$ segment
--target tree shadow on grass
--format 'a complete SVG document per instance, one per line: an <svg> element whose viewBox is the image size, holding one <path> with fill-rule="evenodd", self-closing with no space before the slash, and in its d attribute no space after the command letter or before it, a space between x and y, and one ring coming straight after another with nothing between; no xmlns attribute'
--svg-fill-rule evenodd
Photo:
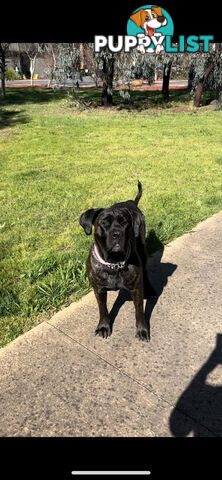
<svg viewBox="0 0 222 480"><path fill-rule="evenodd" d="M150 321L153 310L168 282L168 277L172 275L178 266L170 263L165 263L161 262L164 250L164 245L156 235L155 230L150 230L146 242L148 253L153 252L148 258L146 269L147 277L149 283L156 293L156 297L149 297L149 292L147 295L146 280L144 282L144 300L146 300L145 309L145 318L148 326L149 334L149 338L151 337L150 332ZM125 290L120 290L118 296L115 301L109 314L111 330L112 331L114 323L120 309L126 301L132 301L131 294Z"/></svg>
<svg viewBox="0 0 222 480"><path fill-rule="evenodd" d="M161 91L135 90L130 90L130 99L128 102L124 102L124 101L120 94L121 90L117 90L113 89L113 108L116 108L118 110L135 111L141 111L158 107L165 109L172 107L172 103L179 103L185 106L191 99L189 91L183 89L179 90L170 90L169 101L167 102L163 100ZM87 108L87 104L94 107L101 107L101 101L102 89L79 89L75 94L79 99L83 101ZM126 92L128 91L124 90Z"/></svg>
<svg viewBox="0 0 222 480"><path fill-rule="evenodd" d="M11 127L19 123L25 124L29 122L29 120L28 116L24 114L24 110L16 111L18 110L6 110L4 111L0 111L0 130L3 129L7 129L5 128Z"/></svg>
<svg viewBox="0 0 222 480"><path fill-rule="evenodd" d="M57 89L36 87L11 87L6 89L7 93L5 98L0 97L0 105L19 105L28 103L39 104L44 103L56 103L63 99L69 98L71 107L73 101L79 102L81 108L81 102L83 108L87 110L89 108L105 108L101 106L102 88L82 88L78 89L62 88ZM117 110L134 111L138 111L138 112L149 109L154 109L158 107L165 109L171 108L172 104L181 103L185 105L190 102L190 94L188 90L170 90L170 95L169 102L165 102L162 98L162 91L132 90L130 92L130 99L129 103L125 103L120 95L120 91L113 89L113 106L109 107Z"/></svg>
<svg viewBox="0 0 222 480"><path fill-rule="evenodd" d="M120 90L113 89L113 105L109 105L108 110L111 109L119 111L121 110L131 112L137 111L140 112L149 109L155 109L158 107L164 109L168 109L177 104L177 103L182 104L181 108L185 107L190 101L191 98L188 90L170 90L169 102L163 100L161 91L134 90L130 90L130 99L128 103L124 101L120 94ZM107 109L107 107L103 106L101 101L102 97L102 88L98 88L81 88L77 90L68 89L64 90L68 93L68 98L70 101L70 107L76 103L76 105L85 109L86 110L92 108Z"/></svg>
<svg viewBox="0 0 222 480"><path fill-rule="evenodd" d="M29 87L23 87L25 88L20 87L16 88L17 87L11 87L6 89L6 96L3 98L0 97L0 105L8 105L12 104L15 105L19 105L27 103L44 103L55 102L59 101L67 96L67 90L63 89L55 90L51 88Z"/></svg>

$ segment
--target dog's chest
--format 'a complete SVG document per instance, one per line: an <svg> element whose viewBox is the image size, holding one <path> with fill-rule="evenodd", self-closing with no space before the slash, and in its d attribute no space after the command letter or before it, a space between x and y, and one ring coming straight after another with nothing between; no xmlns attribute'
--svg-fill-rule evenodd
<svg viewBox="0 0 222 480"><path fill-rule="evenodd" d="M110 271L104 270L99 272L99 275L97 272L97 285L104 290L118 290L124 287L125 283L125 278L126 276L122 270L116 271Z"/></svg>
<svg viewBox="0 0 222 480"><path fill-rule="evenodd" d="M138 278L138 273L136 268L129 264L126 268L118 270L110 271L107 269L102 268L97 270L96 277L96 286L98 290L102 291L106 291L113 290L113 291L125 288L131 291L135 286L137 282Z"/></svg>

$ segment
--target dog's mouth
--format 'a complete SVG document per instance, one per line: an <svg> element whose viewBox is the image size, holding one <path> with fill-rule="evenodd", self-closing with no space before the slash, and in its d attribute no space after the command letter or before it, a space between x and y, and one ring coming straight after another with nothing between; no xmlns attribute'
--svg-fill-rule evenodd
<svg viewBox="0 0 222 480"><path fill-rule="evenodd" d="M145 25L147 33L148 36L152 36L154 34L155 30L154 28L149 27L149 25L147 24Z"/></svg>
<svg viewBox="0 0 222 480"><path fill-rule="evenodd" d="M112 252L120 252L121 248L119 243L116 243L112 248Z"/></svg>

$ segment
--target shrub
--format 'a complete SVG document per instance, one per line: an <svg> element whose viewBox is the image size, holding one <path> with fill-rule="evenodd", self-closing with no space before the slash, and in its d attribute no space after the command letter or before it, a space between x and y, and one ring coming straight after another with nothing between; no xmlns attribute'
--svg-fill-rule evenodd
<svg viewBox="0 0 222 480"><path fill-rule="evenodd" d="M12 69L6 69L5 76L6 81L15 80L20 80L21 78L21 76L16 72Z"/></svg>

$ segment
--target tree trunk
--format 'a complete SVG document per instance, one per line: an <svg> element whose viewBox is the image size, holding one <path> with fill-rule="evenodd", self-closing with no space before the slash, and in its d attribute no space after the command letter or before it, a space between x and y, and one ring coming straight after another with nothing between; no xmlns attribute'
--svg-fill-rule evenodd
<svg viewBox="0 0 222 480"><path fill-rule="evenodd" d="M54 46L51 46L51 50L53 61L52 67L50 73L50 77L48 83L48 88L51 88L53 79L54 79L54 75L56 67L56 58L55 53L53 47Z"/></svg>
<svg viewBox="0 0 222 480"><path fill-rule="evenodd" d="M35 66L37 54L35 54L33 58L29 57L30 59L30 67L31 83L31 87L33 84L33 79L35 68Z"/></svg>
<svg viewBox="0 0 222 480"><path fill-rule="evenodd" d="M170 63L164 64L163 75L162 93L162 96L165 101L168 101L169 99L169 85L170 75L171 71L172 61L168 62Z"/></svg>
<svg viewBox="0 0 222 480"><path fill-rule="evenodd" d="M194 106L199 108L204 85L211 71L213 70L214 66L214 62L212 62L206 70L203 77L200 80L197 86L194 98Z"/></svg>
<svg viewBox="0 0 222 480"><path fill-rule="evenodd" d="M0 70L1 78L1 82L2 94L4 98L6 94L5 85L5 74L6 66L5 53L3 49L1 49Z"/></svg>
<svg viewBox="0 0 222 480"><path fill-rule="evenodd" d="M155 55L155 59L154 74L154 81L157 81L158 79L158 68L157 55Z"/></svg>
<svg viewBox="0 0 222 480"><path fill-rule="evenodd" d="M33 85L33 81L34 67L34 60L32 59L30 59L30 78L31 86Z"/></svg>
<svg viewBox="0 0 222 480"><path fill-rule="evenodd" d="M5 86L5 76L6 75L2 74L1 82L2 92L3 97L5 97L6 93Z"/></svg>
<svg viewBox="0 0 222 480"><path fill-rule="evenodd" d="M114 58L104 58L103 61L103 79L102 100L102 105L107 107L113 105L113 86L114 66Z"/></svg>
<svg viewBox="0 0 222 480"><path fill-rule="evenodd" d="M110 86L106 83L108 82L103 82L102 99L102 105L105 106L112 106L113 104L112 90L112 86Z"/></svg>

